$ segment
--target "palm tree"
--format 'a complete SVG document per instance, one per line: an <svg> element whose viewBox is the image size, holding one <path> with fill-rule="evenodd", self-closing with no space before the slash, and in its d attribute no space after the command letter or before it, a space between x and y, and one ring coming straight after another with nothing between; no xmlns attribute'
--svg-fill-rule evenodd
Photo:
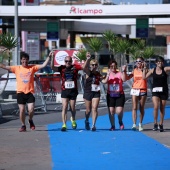
<svg viewBox="0 0 170 170"><path fill-rule="evenodd" d="M104 31L104 33L102 35L106 41L107 41L108 45L109 52L113 52L113 57L114 55L113 48L114 50L113 46L113 42L116 42L114 41L116 38L116 36L113 31L109 30L108 30ZM110 54L110 59L112 59L111 56Z"/></svg>
<svg viewBox="0 0 170 170"><path fill-rule="evenodd" d="M11 35L13 34L7 33L5 34L1 34L0 37L0 46L2 50L2 53L7 52L8 60L8 64L10 67L10 62L12 55L12 49L16 47L18 44L18 38L17 38L13 36ZM0 93L0 97L2 94L5 89L8 82L9 75L9 71L8 70L7 76L7 80L1 92Z"/></svg>
<svg viewBox="0 0 170 170"><path fill-rule="evenodd" d="M78 57L80 61L85 60L86 60L86 53L88 52L87 49L83 48L81 50L80 48L76 54L76 57Z"/></svg>
<svg viewBox="0 0 170 170"><path fill-rule="evenodd" d="M103 48L103 44L101 40L102 39L100 39L96 37L92 38L90 38L87 42L90 49L91 50L93 51L95 55L95 59L99 61L99 54L98 54L101 49Z"/></svg>
<svg viewBox="0 0 170 170"><path fill-rule="evenodd" d="M128 49L129 51L130 46L130 42L126 39L121 38L117 38L117 41L115 47L115 51L116 53L120 53L120 66L123 64L125 64L125 54L126 56Z"/></svg>

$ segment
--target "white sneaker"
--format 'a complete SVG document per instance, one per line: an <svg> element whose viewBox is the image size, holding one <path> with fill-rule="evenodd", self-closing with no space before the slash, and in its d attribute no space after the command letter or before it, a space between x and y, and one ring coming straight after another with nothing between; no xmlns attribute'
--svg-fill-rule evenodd
<svg viewBox="0 0 170 170"><path fill-rule="evenodd" d="M143 131L143 128L141 123L139 123L139 131Z"/></svg>
<svg viewBox="0 0 170 170"><path fill-rule="evenodd" d="M133 124L132 129L133 130L135 131L136 129L136 124Z"/></svg>

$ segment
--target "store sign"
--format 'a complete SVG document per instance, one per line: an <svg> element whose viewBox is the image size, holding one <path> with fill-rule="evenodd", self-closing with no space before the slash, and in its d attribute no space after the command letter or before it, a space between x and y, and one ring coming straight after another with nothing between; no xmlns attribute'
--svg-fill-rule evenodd
<svg viewBox="0 0 170 170"><path fill-rule="evenodd" d="M59 36L59 23L57 22L47 22L47 39L50 40L58 40Z"/></svg>
<svg viewBox="0 0 170 170"><path fill-rule="evenodd" d="M54 58L54 65L56 66L61 65L65 65L65 61L64 63L65 57L70 56L72 57L73 64L77 65L81 65L81 63L77 57L76 56L76 55L78 51L76 50L55 50L54 55L55 55Z"/></svg>
<svg viewBox="0 0 170 170"><path fill-rule="evenodd" d="M26 42L27 42L26 46L26 50L30 57L30 60L38 60L40 57L40 34L35 32L29 32L27 33L26 31Z"/></svg>
<svg viewBox="0 0 170 170"><path fill-rule="evenodd" d="M147 18L137 18L136 21L136 38L148 38L149 24L149 19Z"/></svg>
<svg viewBox="0 0 170 170"><path fill-rule="evenodd" d="M83 8L77 7L72 6L70 10L70 14L94 14L94 15L98 14L102 14L103 12L103 10L102 9L98 9L94 8L85 9L82 7Z"/></svg>

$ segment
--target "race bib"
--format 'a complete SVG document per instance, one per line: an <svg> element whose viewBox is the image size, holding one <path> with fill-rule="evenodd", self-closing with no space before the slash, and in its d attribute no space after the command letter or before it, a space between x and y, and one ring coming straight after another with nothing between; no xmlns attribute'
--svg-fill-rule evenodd
<svg viewBox="0 0 170 170"><path fill-rule="evenodd" d="M120 92L120 88L119 84L110 84L109 87L109 91L113 91Z"/></svg>
<svg viewBox="0 0 170 170"><path fill-rule="evenodd" d="M75 84L74 81L65 81L65 88L67 89L71 89L75 88Z"/></svg>
<svg viewBox="0 0 170 170"><path fill-rule="evenodd" d="M153 88L152 92L163 92L163 87L156 87L154 88Z"/></svg>
<svg viewBox="0 0 170 170"><path fill-rule="evenodd" d="M110 97L120 97L120 88L119 84L110 84L109 87L110 93Z"/></svg>
<svg viewBox="0 0 170 170"><path fill-rule="evenodd" d="M139 96L140 92L140 90L138 89L131 89L130 95L132 95Z"/></svg>
<svg viewBox="0 0 170 170"><path fill-rule="evenodd" d="M96 91L94 92L100 91L100 85L92 84L91 87L91 91Z"/></svg>

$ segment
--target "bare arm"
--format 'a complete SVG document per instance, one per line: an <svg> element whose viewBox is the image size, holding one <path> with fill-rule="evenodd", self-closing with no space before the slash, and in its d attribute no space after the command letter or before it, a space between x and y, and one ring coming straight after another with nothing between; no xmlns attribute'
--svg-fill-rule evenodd
<svg viewBox="0 0 170 170"><path fill-rule="evenodd" d="M111 71L110 70L109 68L106 76L102 81L103 84L104 82L104 84L108 82L109 76Z"/></svg>
<svg viewBox="0 0 170 170"><path fill-rule="evenodd" d="M166 73L170 72L170 67L168 66L169 67L165 67L164 69Z"/></svg>
<svg viewBox="0 0 170 170"><path fill-rule="evenodd" d="M11 67L9 66L3 65L5 64L0 63L0 68L10 71L11 71Z"/></svg>
<svg viewBox="0 0 170 170"><path fill-rule="evenodd" d="M47 67L48 62L49 62L52 55L53 55L53 50L52 53L51 51L46 59L43 64L39 65L39 69L41 69L45 67L46 65Z"/></svg>
<svg viewBox="0 0 170 170"><path fill-rule="evenodd" d="M58 69L58 68L60 65L57 67L54 66L54 55L52 55L51 60L51 69L55 71L56 72L60 71Z"/></svg>
<svg viewBox="0 0 170 170"><path fill-rule="evenodd" d="M151 77L151 73L152 74L154 69L149 70L146 74L146 70L148 69L143 69L143 74L142 75L143 79L147 79L150 75Z"/></svg>
<svg viewBox="0 0 170 170"><path fill-rule="evenodd" d="M87 52L86 56L86 60L83 66L83 70L86 74L87 75L91 74L90 73L89 67L90 63L90 58L91 56L89 52Z"/></svg>

